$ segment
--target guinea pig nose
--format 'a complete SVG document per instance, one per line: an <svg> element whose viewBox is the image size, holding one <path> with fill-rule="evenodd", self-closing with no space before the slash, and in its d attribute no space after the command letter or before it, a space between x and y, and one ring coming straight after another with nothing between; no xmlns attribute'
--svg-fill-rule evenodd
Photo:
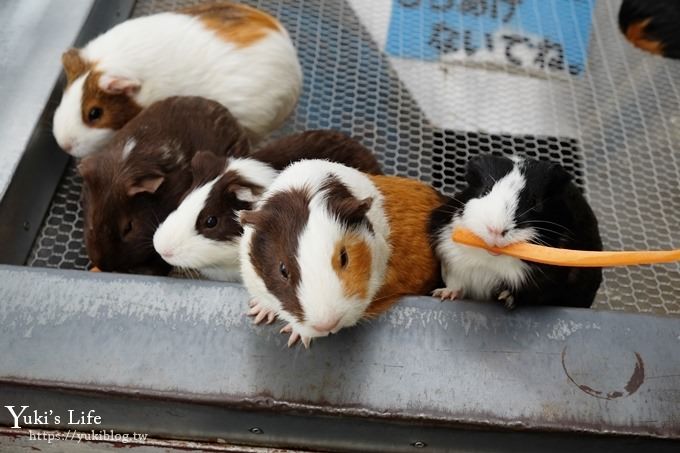
<svg viewBox="0 0 680 453"><path fill-rule="evenodd" d="M505 231L503 229L489 226L487 226L487 230L490 234L494 235L498 235L500 236L504 235Z"/></svg>
<svg viewBox="0 0 680 453"><path fill-rule="evenodd" d="M319 332L330 332L336 327L337 327L340 322L340 318L333 318L333 319L313 324L312 327Z"/></svg>
<svg viewBox="0 0 680 453"><path fill-rule="evenodd" d="M174 251L170 249L163 249L159 250L160 255L165 258L170 258L174 255Z"/></svg>

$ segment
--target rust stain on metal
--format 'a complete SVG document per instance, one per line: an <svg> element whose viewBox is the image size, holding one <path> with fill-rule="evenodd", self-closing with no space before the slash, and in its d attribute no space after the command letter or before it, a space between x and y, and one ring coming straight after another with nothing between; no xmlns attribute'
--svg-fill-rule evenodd
<svg viewBox="0 0 680 453"><path fill-rule="evenodd" d="M578 388L582 390L584 392L592 396L599 397L602 395L602 392L594 389L586 385L582 384L577 386L579 387ZM571 381L575 383L573 380Z"/></svg>
<svg viewBox="0 0 680 453"><path fill-rule="evenodd" d="M571 375L567 368L565 359L566 357L567 345L562 349L561 359L562 367L569 381L582 391L587 394L596 398L602 399L611 400L623 397L627 397L637 392L644 381L645 376L644 367L644 361L638 352L634 352L636 358L636 362L634 370L626 385L624 387L625 392L620 390L606 392L595 389L587 385L578 383Z"/></svg>
<svg viewBox="0 0 680 453"><path fill-rule="evenodd" d="M639 353L635 352L636 360L637 360L633 374L624 388L628 393L629 395L635 393L640 387L644 381L645 376L644 367L644 362L641 357Z"/></svg>

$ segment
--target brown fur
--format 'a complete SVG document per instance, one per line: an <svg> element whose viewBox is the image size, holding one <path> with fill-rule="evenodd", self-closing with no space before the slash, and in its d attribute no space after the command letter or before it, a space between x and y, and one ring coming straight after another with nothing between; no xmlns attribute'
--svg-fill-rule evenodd
<svg viewBox="0 0 680 453"><path fill-rule="evenodd" d="M271 16L259 10L245 5L224 2L216 4L205 4L184 8L178 12L198 17L206 27L212 30L222 39L235 44L239 47L246 47L251 45L266 36L270 31L281 31L278 21Z"/></svg>
<svg viewBox="0 0 680 453"><path fill-rule="evenodd" d="M247 188L256 196L261 195L265 188L253 183L245 178L238 172L231 170L225 173L213 186L205 202L205 206L198 215L195 226L196 231L204 237L218 241L223 241L230 238L235 240L242 235L243 229L237 218L236 213L240 211L252 209L252 203L238 198L237 193L239 189ZM207 219L214 216L217 220L217 225L211 228L207 226Z"/></svg>
<svg viewBox="0 0 680 453"><path fill-rule="evenodd" d="M428 234L428 222L432 211L442 205L444 201L443 197L431 187L421 182L404 178L387 176L369 176L384 196L384 208L391 228L390 241L392 249L384 284L369 307L365 316L370 317L375 316L389 309L402 295L425 295L435 290L440 278L440 267L431 247Z"/></svg>
<svg viewBox="0 0 680 453"><path fill-rule="evenodd" d="M368 220L366 214L370 208L372 203L372 198L368 198L361 200L355 198L346 185L334 176L329 176L319 190L325 193L325 198L329 211L341 222L348 228L363 226L372 232L372 226Z"/></svg>
<svg viewBox="0 0 680 453"><path fill-rule="evenodd" d="M248 151L243 130L225 108L218 103L197 97L172 97L151 105L121 129L104 149L83 159L79 167L83 180L83 205L85 221L85 237L88 254L95 265L105 271L163 274L169 272L169 267L152 248L152 240L156 227L175 209L191 184L190 162L196 149L210 149L220 155L244 156ZM125 144L131 137L138 143L124 160L121 154ZM148 182L155 182L162 178L160 186ZM131 223L130 231L126 231Z"/></svg>
<svg viewBox="0 0 680 453"><path fill-rule="evenodd" d="M241 221L243 225L252 225L255 229L250 245L250 260L256 272L265 284L269 292L275 296L282 304L284 309L303 323L304 314L297 295L297 290L301 277L296 255L300 235L307 223L309 215L310 194L305 190L296 189L273 194L261 208L256 211L246 211L241 214ZM280 268L282 262L290 274L287 280L281 275Z"/></svg>
<svg viewBox="0 0 680 453"><path fill-rule="evenodd" d="M232 241L242 234L242 229L236 218L237 211L251 208L252 204L236 199L235 190L244 187L249 188L255 195L259 195L265 188L257 186L232 172L221 175L226 165L226 158L207 151L197 152L192 161L192 169L193 181L191 189L195 189L222 175L220 179L212 188L197 219L196 230L199 234L217 241ZM356 141L339 132L328 130L317 130L292 135L275 141L254 153L249 157L267 164L277 170L281 170L293 162L308 158L324 158L372 173L380 173L379 164L371 152ZM217 225L212 228L207 228L208 217L216 217ZM341 209L338 203L332 203L338 213Z"/></svg>
<svg viewBox="0 0 680 453"><path fill-rule="evenodd" d="M95 70L95 65L91 62L87 61L82 58L78 49L72 48L62 55L62 62L67 79L67 87L80 77L89 72L83 85L83 94L81 106L81 116L83 123L90 127L117 130L121 128L130 120L142 111L142 107L129 96L124 93L118 94L105 93L99 86L99 81L102 73ZM96 107L102 109L102 116L94 121L89 120L88 115L91 109Z"/></svg>
<svg viewBox="0 0 680 453"><path fill-rule="evenodd" d="M382 174L379 164L372 152L356 140L341 132L330 130L312 130L278 139L253 152L252 157L268 164L277 170L281 170L293 162L305 159L325 159L345 165L370 174Z"/></svg>
<svg viewBox="0 0 680 453"><path fill-rule="evenodd" d="M70 48L68 51L62 54L62 62L67 80L67 87L73 83L76 79L84 74L92 68L92 64L86 61L81 57L78 49Z"/></svg>
<svg viewBox="0 0 680 453"><path fill-rule="evenodd" d="M86 79L83 88L83 97L81 109L82 121L90 127L109 129L117 130L121 128L129 121L140 113L143 108L126 94L109 94L100 89L98 84L101 76L101 71L90 72ZM101 117L94 121L89 121L88 116L89 111L95 107L101 108L103 113Z"/></svg>
<svg viewBox="0 0 680 453"><path fill-rule="evenodd" d="M635 46L641 49L657 55L663 55L663 43L659 41L647 39L646 32L646 28L651 21L651 18L632 23L626 30L626 38Z"/></svg>
<svg viewBox="0 0 680 453"><path fill-rule="evenodd" d="M332 261L332 266L342 283L344 295L348 298L356 296L360 298L365 298L367 294L372 260L370 248L365 241L355 234L350 233L340 242L336 244ZM347 265L343 268L341 264L341 253L344 247L348 258Z"/></svg>

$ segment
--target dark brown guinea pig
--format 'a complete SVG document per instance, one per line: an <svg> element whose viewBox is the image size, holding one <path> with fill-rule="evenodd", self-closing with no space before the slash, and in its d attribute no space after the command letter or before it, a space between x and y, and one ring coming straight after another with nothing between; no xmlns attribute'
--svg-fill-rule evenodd
<svg viewBox="0 0 680 453"><path fill-rule="evenodd" d="M197 97L171 97L153 104L139 114L115 134L111 142L101 151L84 158L78 167L84 183L82 199L84 214L86 249L93 264L103 271L164 275L171 269L154 250L152 240L156 228L177 206L192 182L191 160L198 150L209 150L221 156L247 156L250 148L245 132L225 107L216 102Z"/></svg>
<svg viewBox="0 0 680 453"><path fill-rule="evenodd" d="M365 173L374 175L383 174L380 166L373 153L356 140L341 132L332 130L313 130L292 135L276 140L253 152L251 157L267 164L277 170L281 171L293 162L306 159L322 159L343 164Z"/></svg>

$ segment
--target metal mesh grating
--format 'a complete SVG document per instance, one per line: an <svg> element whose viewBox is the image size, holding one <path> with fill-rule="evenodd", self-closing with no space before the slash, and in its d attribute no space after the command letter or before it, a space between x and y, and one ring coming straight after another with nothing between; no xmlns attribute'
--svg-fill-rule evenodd
<svg viewBox="0 0 680 453"><path fill-rule="evenodd" d="M297 47L305 75L303 95L295 114L279 134L314 128L335 128L351 134L376 151L386 173L423 179L449 195L463 183L464 164L473 155L488 153L513 153L551 159L564 165L585 189L599 219L606 249L662 249L680 245L680 190L680 158L672 147L680 138L680 92L674 81L680 73L680 63L653 57L635 49L622 39L615 22L620 1L596 1L588 51L587 70L578 78L548 72L523 74L546 81L555 96L540 101L547 108L545 117L558 133L550 135L489 134L471 120L465 130L444 130L433 125L397 74L395 59L386 56L347 1L313 0L303 1L263 0L246 2L274 14L286 25ZM680 314L680 264L607 270L595 307L666 314ZM77 207L79 182L71 167L63 180L29 260L29 265L83 268L88 264L81 244L82 228ZM175 0L139 0L133 15L139 16L200 2ZM518 96L526 95L526 103L497 105L500 119L537 109L536 101L513 85L505 88L519 91ZM375 23L385 12L377 1L361 3L363 23ZM439 114L462 114L447 98L435 95ZM466 94L472 101L486 87L482 85ZM499 70L522 74L521 70L509 64Z"/></svg>

